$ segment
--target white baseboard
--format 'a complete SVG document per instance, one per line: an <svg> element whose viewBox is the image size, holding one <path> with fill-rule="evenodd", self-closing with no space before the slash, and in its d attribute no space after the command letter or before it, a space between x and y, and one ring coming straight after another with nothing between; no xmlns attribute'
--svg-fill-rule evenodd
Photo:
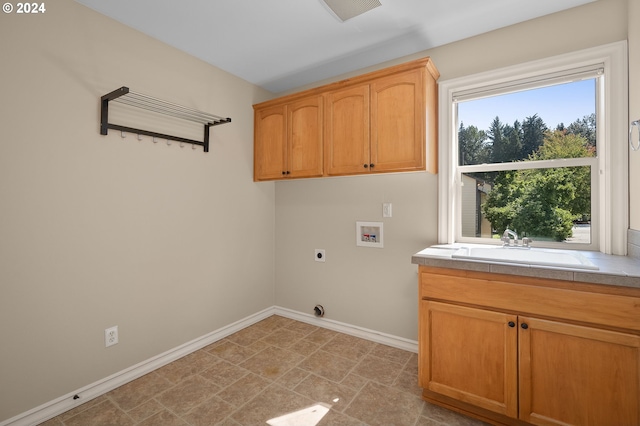
<svg viewBox="0 0 640 426"><path fill-rule="evenodd" d="M274 313L281 316L336 331L397 348L416 353L418 352L418 342L413 340L403 338L348 324L325 318L320 318L313 315L299 312L276 306Z"/></svg>
<svg viewBox="0 0 640 426"><path fill-rule="evenodd" d="M318 318L312 315L274 306L235 322L128 368L33 409L1 422L0 426L33 426L48 420L117 388L174 361L209 345L258 322L275 314L292 319L347 334L390 346L417 353L418 349L418 342L359 327L324 318Z"/></svg>
<svg viewBox="0 0 640 426"><path fill-rule="evenodd" d="M176 360L200 349L273 315L275 311L275 307L271 307L186 343L91 384L5 421L1 422L0 426L33 426L48 420L119 387ZM74 400L76 395L80 398Z"/></svg>

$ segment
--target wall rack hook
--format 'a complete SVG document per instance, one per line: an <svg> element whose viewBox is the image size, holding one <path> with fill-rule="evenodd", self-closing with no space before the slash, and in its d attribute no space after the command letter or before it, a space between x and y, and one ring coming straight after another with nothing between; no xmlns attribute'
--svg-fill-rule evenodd
<svg viewBox="0 0 640 426"><path fill-rule="evenodd" d="M146 95L130 91L128 87L123 86L101 97L101 119L100 134L107 135L109 129L117 130L121 131L124 139L124 132L128 132L143 135L151 136L155 144L155 137L167 139L168 145L170 140L198 145L203 147L204 152L209 152L209 136L211 127L231 122L231 118L226 118L168 102ZM109 103L113 101L156 113L166 115L185 120L201 124L204 128L204 136L202 141L195 140L166 134L109 123Z"/></svg>

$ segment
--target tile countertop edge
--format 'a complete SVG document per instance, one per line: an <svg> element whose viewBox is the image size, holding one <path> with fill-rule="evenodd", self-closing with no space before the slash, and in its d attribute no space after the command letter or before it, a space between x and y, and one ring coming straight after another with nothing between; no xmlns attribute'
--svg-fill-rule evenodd
<svg viewBox="0 0 640 426"><path fill-rule="evenodd" d="M564 268L510 264L504 263L453 259L449 256L425 255L418 252L412 256L412 263L419 265L503 274L581 282L591 284L614 285L614 286L640 288L640 260L631 257L607 255L599 253L589 256L590 260L601 269L597 271L589 271Z"/></svg>

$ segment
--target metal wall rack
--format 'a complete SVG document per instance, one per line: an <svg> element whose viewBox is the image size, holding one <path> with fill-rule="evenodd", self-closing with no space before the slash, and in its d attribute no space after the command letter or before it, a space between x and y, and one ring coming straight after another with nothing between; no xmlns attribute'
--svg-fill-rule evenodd
<svg viewBox="0 0 640 426"><path fill-rule="evenodd" d="M209 135L210 127L231 122L231 118L225 118L161 100L150 96L130 91L128 87L124 86L101 97L101 121L100 134L107 135L109 129L141 135L145 135L153 137L198 145L203 146L204 153L209 151ZM140 129L114 124L108 122L109 104L110 101L118 102L150 111L202 124L204 127L204 136L203 141L196 140Z"/></svg>

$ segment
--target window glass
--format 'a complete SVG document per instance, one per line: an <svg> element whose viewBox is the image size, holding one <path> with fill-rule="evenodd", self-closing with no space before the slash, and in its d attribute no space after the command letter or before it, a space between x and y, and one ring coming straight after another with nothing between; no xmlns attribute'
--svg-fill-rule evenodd
<svg viewBox="0 0 640 426"><path fill-rule="evenodd" d="M499 238L506 228L516 231L521 238L526 236L538 242L560 242L584 244L591 244L591 168L587 166L545 168L462 174L461 207L461 229L462 237Z"/></svg>
<svg viewBox="0 0 640 426"><path fill-rule="evenodd" d="M537 241L591 244L592 188L592 167L597 166L597 116L596 99L597 77L583 80L552 85L457 102L458 177L460 184L459 235L464 238L486 238L499 239L506 228ZM573 159L570 167L557 161ZM506 168L505 162L517 166Z"/></svg>
<svg viewBox="0 0 640 426"><path fill-rule="evenodd" d="M538 151L543 144L547 133L556 131L579 136L584 138L584 145L590 150L590 155L596 153L596 78L591 78L583 81L579 81L471 100L457 103L458 129L459 165L466 165L533 160L537 155ZM575 152L557 150L555 158L575 158Z"/></svg>

